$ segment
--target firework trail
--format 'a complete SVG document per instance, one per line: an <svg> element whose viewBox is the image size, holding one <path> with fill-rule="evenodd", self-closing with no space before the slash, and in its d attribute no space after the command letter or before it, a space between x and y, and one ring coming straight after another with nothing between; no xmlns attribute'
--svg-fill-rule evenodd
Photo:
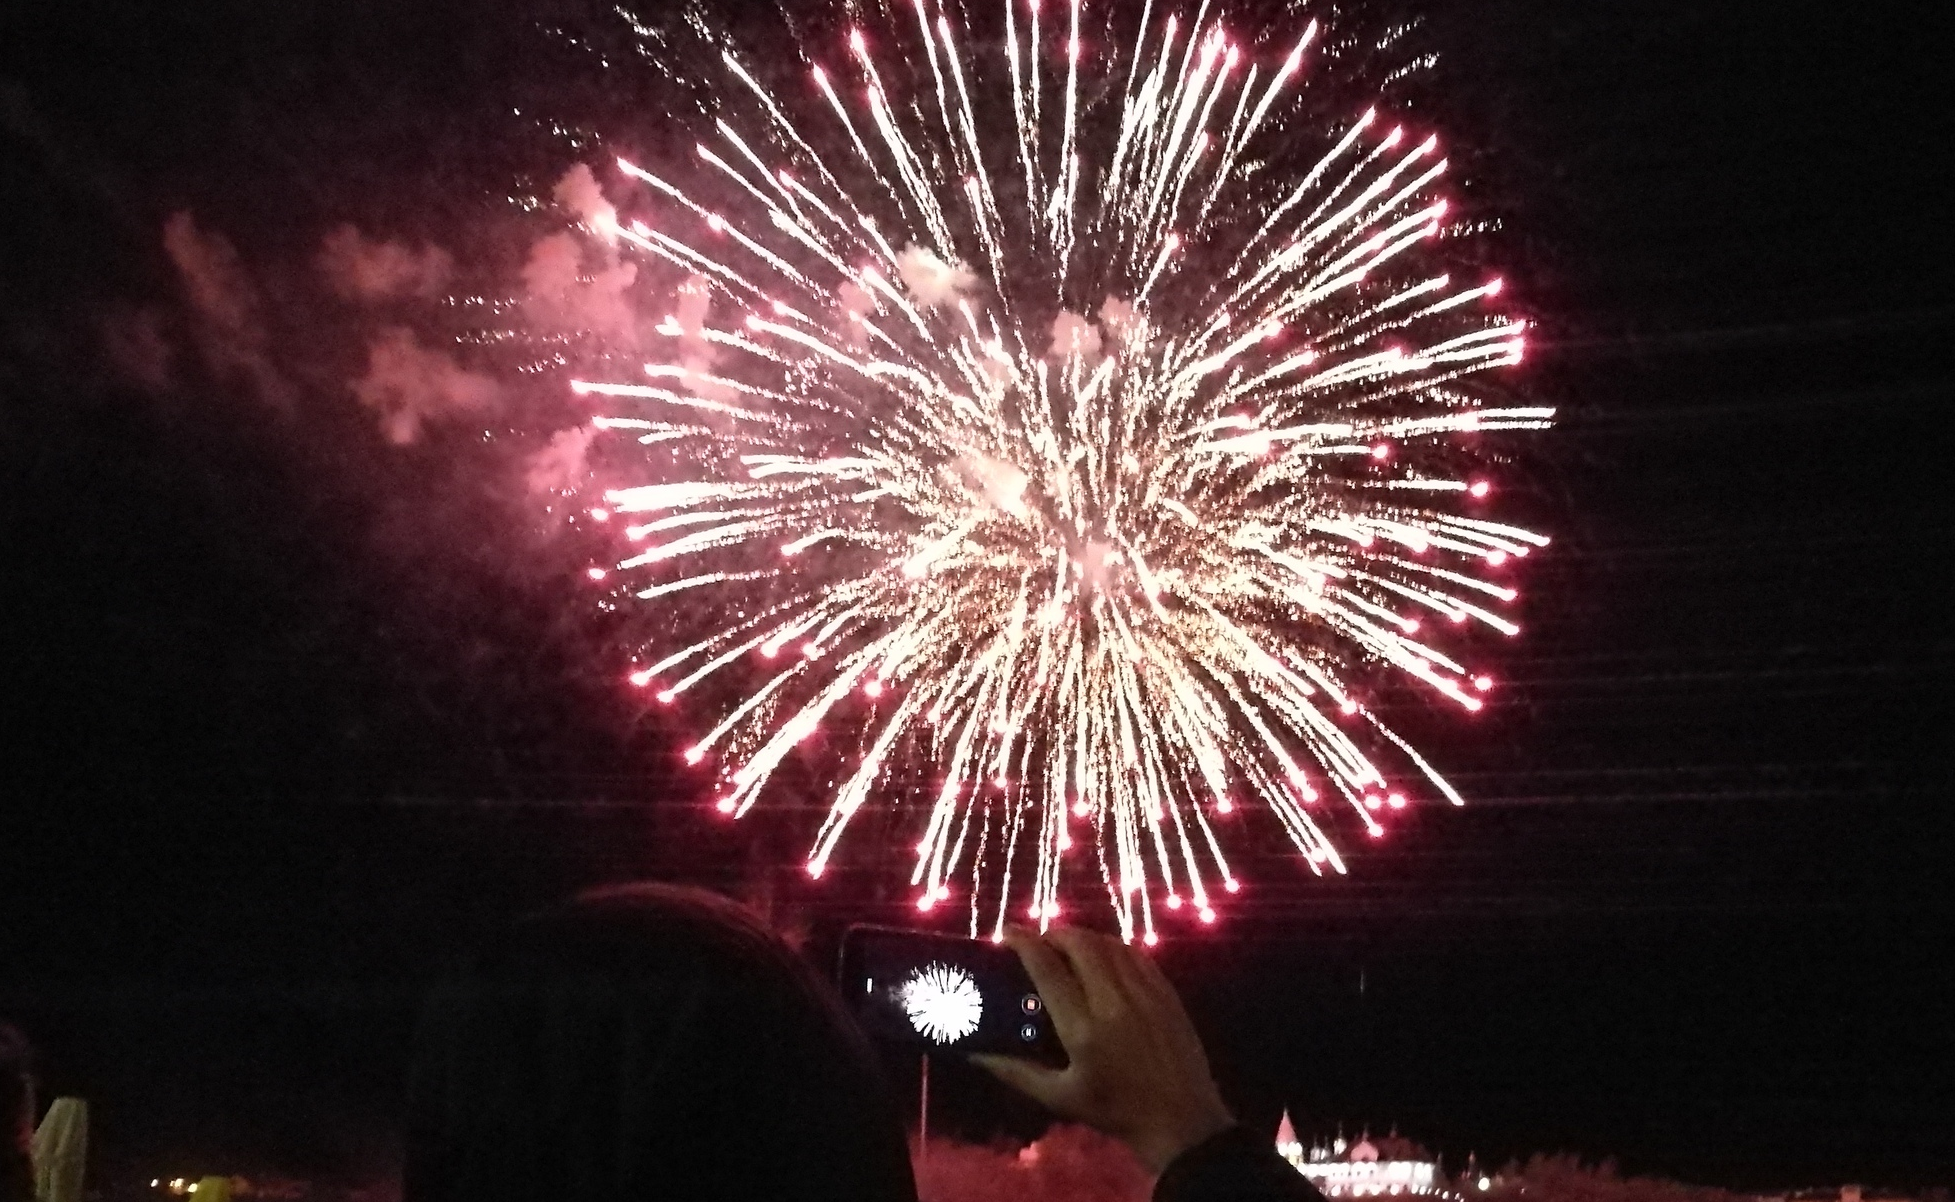
<svg viewBox="0 0 1955 1202"><path fill-rule="evenodd" d="M1138 27L1088 29L1082 6L1005 0L997 28L981 34L927 0L813 47L807 75L771 74L721 46L695 158L657 171L623 162L652 218L599 231L687 274L679 310L658 326L672 352L634 381L574 384L609 409L594 424L636 442L637 484L607 494L634 546L617 566L662 624L631 678L669 704L721 675L740 687L685 756L720 782L719 810L745 815L795 748L822 731L855 735L806 866L819 877L863 805L916 793L915 766L937 773L915 807L917 907L928 910L966 889L972 930L1000 933L1009 911L1050 923L1069 875L1096 869L1123 933L1153 943L1162 907L1215 919L1213 889L1237 891L1217 817L1250 808L1271 814L1315 871L1343 871L1328 811L1347 807L1373 836L1409 796L1460 803L1460 795L1353 693L1365 674L1392 669L1471 711L1492 682L1463 661L1461 625L1514 633L1497 567L1548 540L1480 515L1491 486L1471 471L1487 432L1544 428L1552 410L1497 406L1470 377L1520 361L1524 327L1495 310L1499 279L1456 280L1439 265L1445 209L1438 145L1363 112L1325 130L1300 101L1319 28L1311 22L1266 55L1207 15L1144 13ZM1279 166L1305 134L1321 139L1295 170Z"/></svg>

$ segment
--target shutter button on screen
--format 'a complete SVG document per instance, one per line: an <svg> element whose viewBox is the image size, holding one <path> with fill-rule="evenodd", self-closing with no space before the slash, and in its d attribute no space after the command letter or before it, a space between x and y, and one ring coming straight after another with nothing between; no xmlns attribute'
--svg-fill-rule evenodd
<svg viewBox="0 0 1955 1202"><path fill-rule="evenodd" d="M1021 1007L1023 1012L1029 1015L1036 1014L1042 1009L1042 1002L1038 994L1028 994L1021 997Z"/></svg>

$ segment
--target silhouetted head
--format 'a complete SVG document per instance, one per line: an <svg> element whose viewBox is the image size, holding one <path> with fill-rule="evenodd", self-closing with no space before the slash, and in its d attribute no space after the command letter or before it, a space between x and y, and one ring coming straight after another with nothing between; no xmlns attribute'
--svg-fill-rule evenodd
<svg viewBox="0 0 1955 1202"><path fill-rule="evenodd" d="M31 1153L31 1143L36 1110L31 1063L31 1050L25 1038L12 1027L0 1022L0 1202L33 1202L35 1191Z"/></svg>
<svg viewBox="0 0 1955 1202"><path fill-rule="evenodd" d="M904 1133L863 1038L810 968L747 910L709 893L667 886L641 885L602 890L522 921L477 959L468 975L431 998L417 1037L404 1181L406 1202L528 1202L556 1196L590 1202L783 1198L913 1202L915 1195Z"/></svg>

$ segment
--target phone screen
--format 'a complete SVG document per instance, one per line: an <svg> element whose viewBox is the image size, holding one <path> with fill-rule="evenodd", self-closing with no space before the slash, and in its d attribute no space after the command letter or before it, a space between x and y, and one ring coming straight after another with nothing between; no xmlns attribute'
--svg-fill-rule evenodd
<svg viewBox="0 0 1955 1202"><path fill-rule="evenodd" d="M985 1052L1015 1055L1060 1065L1067 1061L1043 1001L1015 953L1002 945L935 933L861 925L846 930L842 943L841 991L864 1029L872 1036L963 1054Z"/></svg>

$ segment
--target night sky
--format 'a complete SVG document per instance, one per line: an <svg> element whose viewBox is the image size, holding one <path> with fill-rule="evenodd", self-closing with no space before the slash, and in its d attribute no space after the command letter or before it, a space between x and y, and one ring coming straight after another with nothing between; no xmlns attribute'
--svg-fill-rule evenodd
<svg viewBox="0 0 1955 1202"><path fill-rule="evenodd" d="M1504 502L1557 537L1520 575L1526 625L1488 710L1469 721L1395 712L1472 799L1467 810L1428 810L1324 882L1246 815L1243 893L1220 928L1163 947L1245 1118L1270 1126L1286 1104L1304 1131L1394 1125L1458 1160L1566 1150L1688 1180L1747 1187L1955 1182L1955 1031L1948 731L1951 340L1948 43L1930 4L1432 3L1422 38L1445 56L1418 97L1421 115L1446 131L1521 309L1542 324L1520 384L1564 416L1504 471ZM764 903L824 956L847 920L895 915L906 873L867 837L819 888L794 875L813 810L785 805L737 836L706 815L656 719L622 688L614 628L578 583L591 546L506 484L546 422L529 413L389 447L349 395L366 331L307 283L316 247L341 222L485 263L513 223L504 196L557 176L578 154L538 113L644 151L662 145L629 71L596 72L575 37L601 5L186 2L135 15L101 1L0 17L0 525L7 708L0 806L0 1011L43 1046L50 1085L93 1100L103 1163L137 1173L273 1170L353 1181L386 1172L416 996L440 966L506 917L590 883L648 875L713 883ZM183 212L236 247L266 368L215 363L163 241L166 221ZM942 1122L975 1137L1033 1122L981 1082L946 1071Z"/></svg>

